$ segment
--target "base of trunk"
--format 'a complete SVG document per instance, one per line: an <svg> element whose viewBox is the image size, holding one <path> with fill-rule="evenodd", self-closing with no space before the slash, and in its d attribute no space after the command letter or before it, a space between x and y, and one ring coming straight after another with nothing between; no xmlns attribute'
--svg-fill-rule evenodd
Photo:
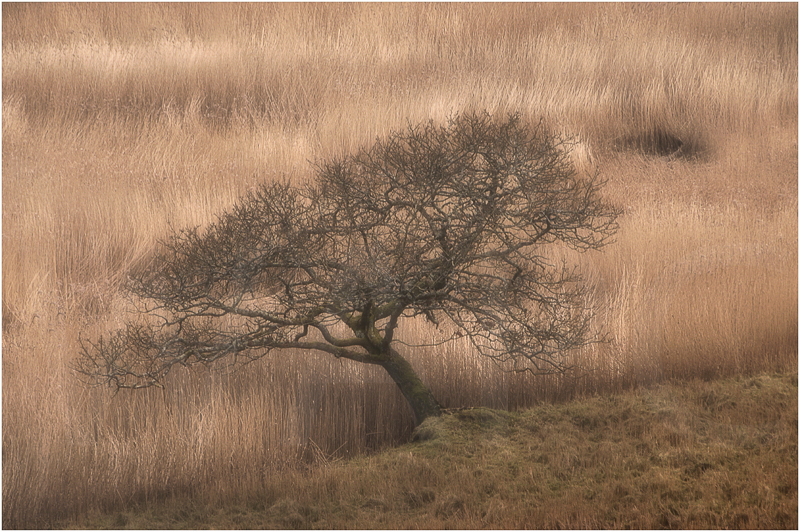
<svg viewBox="0 0 800 532"><path fill-rule="evenodd" d="M415 426L419 426L426 418L443 414L441 408L430 390L419 378L411 365L394 349L390 348L385 354L386 360L382 365L397 385L411 407L414 417Z"/></svg>

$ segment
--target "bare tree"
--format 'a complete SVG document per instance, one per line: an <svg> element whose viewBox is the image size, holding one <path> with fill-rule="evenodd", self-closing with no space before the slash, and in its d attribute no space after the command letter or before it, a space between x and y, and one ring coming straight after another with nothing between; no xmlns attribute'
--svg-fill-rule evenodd
<svg viewBox="0 0 800 532"><path fill-rule="evenodd" d="M440 126L428 123L399 132L354 155L317 165L317 182L299 188L287 183L264 184L207 228L175 232L157 257L126 286L139 303L139 317L105 340L83 342L77 369L96 383L108 383L117 388L137 388L160 384L173 365L207 364L224 358L232 363L259 358L276 349L318 350L339 357L384 367L409 403L417 424L441 411L435 397L396 348L395 333L402 319L421 316L437 325L447 321L453 336L468 337L478 352L514 369L545 374L567 370L566 353L595 339L588 330L592 312L584 306L579 274L565 265L552 265L539 253L542 246L560 242L580 251L601 248L615 232L619 210L599 198L600 180L578 176L568 158L569 142L548 132L542 125L526 125L517 114L499 120L485 114L463 114Z"/></svg>

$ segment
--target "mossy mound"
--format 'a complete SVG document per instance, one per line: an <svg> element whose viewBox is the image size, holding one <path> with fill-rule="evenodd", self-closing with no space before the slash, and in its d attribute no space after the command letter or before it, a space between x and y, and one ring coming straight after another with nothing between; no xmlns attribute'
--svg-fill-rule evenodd
<svg viewBox="0 0 800 532"><path fill-rule="evenodd" d="M496 430L508 425L512 415L508 412L481 407L469 408L445 411L442 416L428 418L413 431L412 442L423 442L437 440L452 440L457 433L470 432L477 430Z"/></svg>

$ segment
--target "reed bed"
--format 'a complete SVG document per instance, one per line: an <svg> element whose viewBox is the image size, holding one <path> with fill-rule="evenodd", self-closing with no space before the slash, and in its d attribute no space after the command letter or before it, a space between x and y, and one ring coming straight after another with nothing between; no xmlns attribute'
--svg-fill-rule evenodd
<svg viewBox="0 0 800 532"><path fill-rule="evenodd" d="M602 253L582 256L551 250L581 264L597 314L596 327L610 340L574 354L580 373L542 378L506 373L459 343L413 349L400 346L445 407L480 405L510 409L674 380L797 369L797 13L794 4L577 5L563 4L420 5L146 4L3 4L3 526L42 527L62 516L185 492L220 500L256 491L283 468L349 456L402 441L411 431L410 415L398 391L380 371L313 353L278 353L233 373L206 371L175 373L167 389L129 393L85 388L69 370L80 335L95 337L118 327L126 317L120 282L170 229L206 223L258 182L288 176L297 182L313 178L313 162L355 149L396 128L465 110L518 111L575 138L574 161L581 171L600 171L608 180L607 195L626 209L618 239ZM424 322L408 322L401 341L430 344L442 333Z"/></svg>

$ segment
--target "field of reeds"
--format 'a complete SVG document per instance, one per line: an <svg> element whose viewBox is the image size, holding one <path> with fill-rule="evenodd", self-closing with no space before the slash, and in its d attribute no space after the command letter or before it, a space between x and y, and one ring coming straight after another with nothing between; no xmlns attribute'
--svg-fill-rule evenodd
<svg viewBox="0 0 800 532"><path fill-rule="evenodd" d="M131 393L84 387L70 369L81 337L97 338L125 322L127 305L119 288L127 273L173 228L205 224L259 182L284 176L300 181L313 178L313 162L356 149L397 128L428 120L441 121L459 111L517 112L576 139L572 155L578 169L607 177L606 195L625 209L617 241L602 252L575 257L556 249L548 252L579 262L598 310L596 324L610 339L574 354L581 375L540 378L504 373L473 354L467 342L403 351L445 407L476 405L512 409L672 380L797 371L798 61L797 4L59 4L2 4L2 95L3 527L37 527L79 513L185 493L221 500L257 490L283 469L324 456L349 456L401 442L411 432L411 415L395 386L379 370L313 353L279 353L235 373L193 371L173 374L168 387ZM439 333L427 324L411 322L402 331L407 342L431 343Z"/></svg>

